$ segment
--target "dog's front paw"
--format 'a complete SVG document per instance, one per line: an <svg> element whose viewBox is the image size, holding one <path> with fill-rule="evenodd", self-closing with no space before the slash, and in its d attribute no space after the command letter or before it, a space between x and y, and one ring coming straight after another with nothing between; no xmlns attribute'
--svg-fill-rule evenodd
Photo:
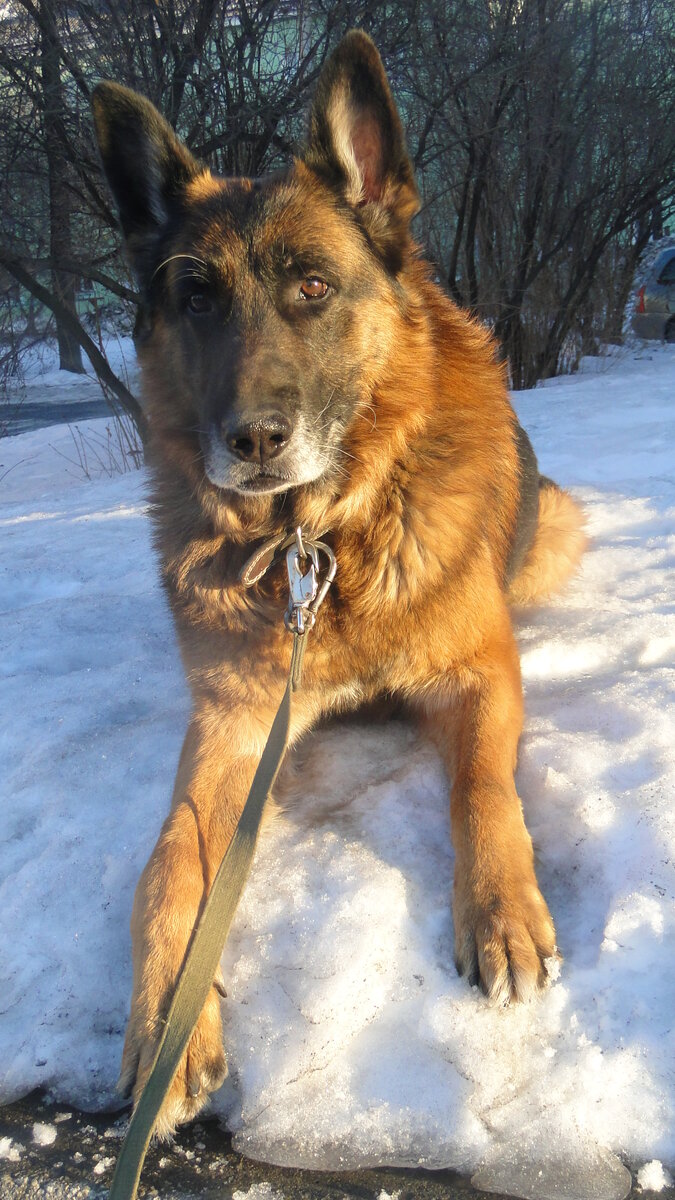
<svg viewBox="0 0 675 1200"><path fill-rule="evenodd" d="M160 1139L166 1139L174 1133L176 1126L193 1119L205 1104L208 1094L221 1086L227 1075L227 1065L222 1042L222 1028L218 992L224 993L217 980L192 1034L186 1051L160 1111L154 1132ZM133 1004L125 1041L118 1090L127 1095L132 1094L135 1107L141 1094L155 1056L162 1025L161 1020L149 1013L140 1003Z"/></svg>
<svg viewBox="0 0 675 1200"><path fill-rule="evenodd" d="M554 966L559 960L555 939L554 925L533 873L530 878L495 881L489 878L476 878L475 870L455 877L453 912L455 930L455 960L459 973L466 976L470 984L477 984L495 1004L504 1005L516 1000L526 1001L543 988L555 973Z"/></svg>

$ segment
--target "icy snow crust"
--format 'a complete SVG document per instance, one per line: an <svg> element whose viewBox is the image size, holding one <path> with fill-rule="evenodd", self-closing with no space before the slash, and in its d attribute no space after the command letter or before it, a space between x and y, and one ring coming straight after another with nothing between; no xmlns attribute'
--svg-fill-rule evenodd
<svg viewBox="0 0 675 1200"><path fill-rule="evenodd" d="M545 473L574 488L587 508L593 543L578 580L549 607L517 619L528 713L517 778L527 821L538 849L540 882L553 912L565 961L559 980L533 1005L495 1011L453 971L450 899L452 865L446 784L436 755L408 725L334 727L309 740L282 788L286 814L267 828L223 959L228 995L223 1008L231 1078L215 1101L244 1153L284 1165L332 1168L377 1164L447 1166L474 1173L482 1186L526 1196L624 1196L628 1186L617 1153L635 1167L654 1160L675 1168L675 929L674 572L675 350L657 348L586 365L586 373L514 398ZM157 584L141 474L91 483L79 479L52 448L69 444L67 431L51 429L0 442L0 486L0 594L4 722L0 740L4 844L0 853L0 932L4 973L0 1022L0 1100L7 1102L45 1084L59 1101L91 1108L113 1104L131 981L128 927L133 888L165 817L189 702L166 605Z"/></svg>

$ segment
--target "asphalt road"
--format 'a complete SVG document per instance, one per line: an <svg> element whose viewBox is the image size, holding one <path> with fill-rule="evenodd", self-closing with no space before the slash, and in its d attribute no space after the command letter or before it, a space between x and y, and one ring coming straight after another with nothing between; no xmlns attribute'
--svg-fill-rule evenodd
<svg viewBox="0 0 675 1200"><path fill-rule="evenodd" d="M93 418L111 416L111 411L96 380L86 376L75 376L63 382L32 384L26 388L12 387L0 399L0 437L11 436L58 424L72 424Z"/></svg>
<svg viewBox="0 0 675 1200"><path fill-rule="evenodd" d="M0 419L0 436L10 436L35 430L44 427L61 424L74 424L80 421L111 415L111 411L103 398L97 400L62 403L26 402L15 405L7 404L8 412L3 409Z"/></svg>

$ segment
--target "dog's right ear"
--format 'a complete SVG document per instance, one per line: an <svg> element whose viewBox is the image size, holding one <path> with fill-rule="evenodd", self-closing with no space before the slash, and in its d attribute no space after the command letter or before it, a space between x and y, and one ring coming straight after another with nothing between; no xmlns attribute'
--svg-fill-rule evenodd
<svg viewBox="0 0 675 1200"><path fill-rule="evenodd" d="M93 91L92 102L95 130L105 172L118 208L121 225L135 269L142 280L145 257L169 220L173 208L188 183L205 169L179 140L170 126L151 103L136 92L112 82L101 82Z"/></svg>

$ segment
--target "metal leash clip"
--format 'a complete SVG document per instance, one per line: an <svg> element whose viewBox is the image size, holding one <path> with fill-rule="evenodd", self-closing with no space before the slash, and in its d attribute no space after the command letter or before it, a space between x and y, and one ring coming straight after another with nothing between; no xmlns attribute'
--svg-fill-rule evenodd
<svg viewBox="0 0 675 1200"><path fill-rule="evenodd" d="M295 530L294 541L287 550L286 557L290 594L289 605L284 617L286 628L294 634L301 635L314 626L317 610L323 601L336 573L337 565L335 557L329 546L322 542L303 538L301 528ZM328 568L323 580L319 582L320 566L320 552L324 554L328 561Z"/></svg>

